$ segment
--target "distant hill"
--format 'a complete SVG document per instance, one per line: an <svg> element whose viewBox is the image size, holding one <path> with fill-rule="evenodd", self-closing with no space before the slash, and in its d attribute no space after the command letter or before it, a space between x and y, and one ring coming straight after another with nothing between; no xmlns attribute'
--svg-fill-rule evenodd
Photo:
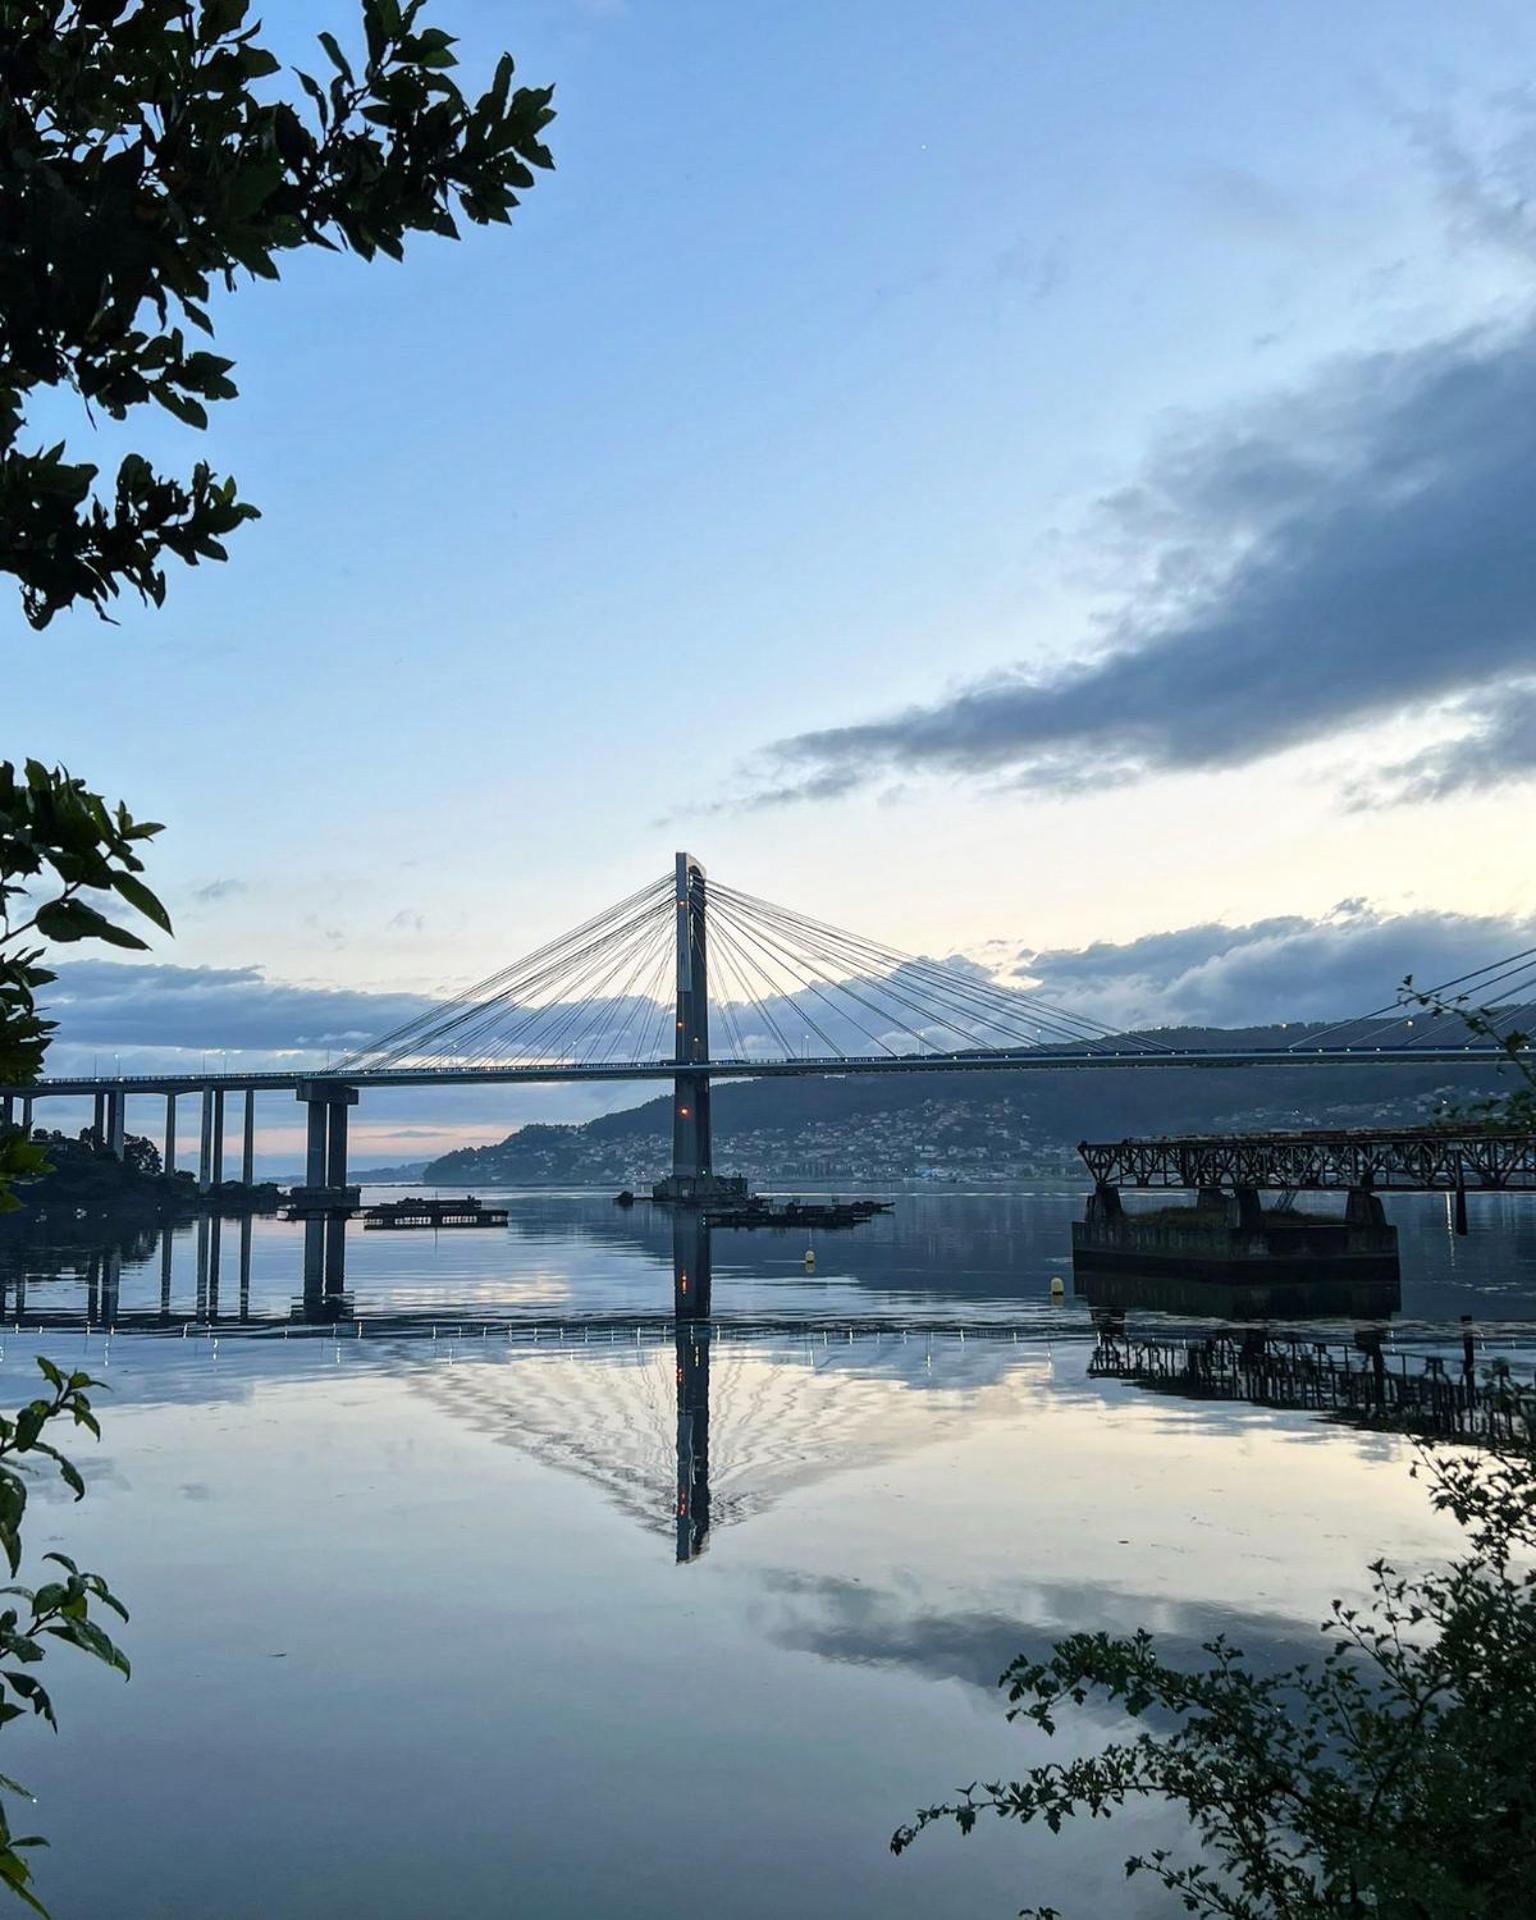
<svg viewBox="0 0 1536 1920"><path fill-rule="evenodd" d="M422 1180L427 1166L427 1161L417 1161L390 1165L349 1168L349 1180L359 1184L397 1185ZM274 1176L279 1182L290 1185L303 1184L308 1177L303 1167Z"/></svg>
<svg viewBox="0 0 1536 1920"><path fill-rule="evenodd" d="M1080 1138L1337 1125L1405 1124L1425 1118L1441 1099L1471 1100L1496 1090L1496 1076L1485 1066L1466 1070L1427 1065L1422 1069L1391 1066L1037 1070L882 1076L791 1077L715 1084L713 1107L716 1167L761 1176L902 1178L925 1171L1048 1171L1060 1167ZM455 1151L427 1164L422 1178L433 1184L641 1184L666 1171L670 1155L670 1094L580 1125L528 1125L495 1145ZM1171 1029L1155 1037L1196 1052L1289 1045L1299 1038L1295 1028Z"/></svg>

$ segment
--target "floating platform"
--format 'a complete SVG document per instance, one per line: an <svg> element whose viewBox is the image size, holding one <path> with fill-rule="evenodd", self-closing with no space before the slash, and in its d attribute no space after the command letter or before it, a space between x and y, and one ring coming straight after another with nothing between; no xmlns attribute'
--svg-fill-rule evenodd
<svg viewBox="0 0 1536 1920"><path fill-rule="evenodd" d="M364 1210L363 1223L365 1230L418 1230L444 1228L461 1229L506 1227L509 1217L508 1208L487 1207L473 1195L447 1200L410 1197L400 1201L379 1203Z"/></svg>
<svg viewBox="0 0 1536 1920"><path fill-rule="evenodd" d="M878 1214L891 1211L891 1202L868 1200L846 1202L806 1203L791 1201L777 1206L766 1200L755 1197L743 1206L705 1210L705 1223L712 1227L739 1229L774 1228L821 1228L844 1229L859 1225Z"/></svg>

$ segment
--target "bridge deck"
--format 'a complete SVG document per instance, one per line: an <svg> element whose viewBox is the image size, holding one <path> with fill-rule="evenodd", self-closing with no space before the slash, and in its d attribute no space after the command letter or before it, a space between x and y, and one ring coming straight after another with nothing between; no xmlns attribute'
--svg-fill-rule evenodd
<svg viewBox="0 0 1536 1920"><path fill-rule="evenodd" d="M727 1057L687 1064L687 1073L717 1079L973 1072L1138 1069L1214 1070L1253 1067L1472 1066L1508 1063L1505 1049L1493 1046L1410 1047L1092 1052L1074 1049L873 1058L832 1056L763 1061ZM18 1099L93 1094L99 1091L180 1094L208 1089L294 1091L302 1084L334 1083L360 1088L481 1084L672 1080L680 1070L676 1062L654 1060L593 1064L552 1061L529 1065L410 1067L370 1070L345 1074L312 1070L48 1077L31 1085L0 1085L0 1095Z"/></svg>

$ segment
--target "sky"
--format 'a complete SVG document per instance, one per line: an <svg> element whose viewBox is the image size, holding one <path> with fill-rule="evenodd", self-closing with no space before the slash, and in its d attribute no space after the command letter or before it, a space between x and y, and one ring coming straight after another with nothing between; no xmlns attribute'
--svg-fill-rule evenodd
<svg viewBox="0 0 1536 1920"><path fill-rule="evenodd" d="M509 47L526 84L556 83L555 160L507 229L417 242L403 265L289 256L279 285L243 286L214 310L241 392L200 436L168 419L132 422L131 443L172 468L207 456L262 508L222 565L173 576L165 609L65 615L34 639L11 604L2 751L58 760L165 826L150 871L176 922L143 967L74 958L60 983L57 1065L326 1052L486 973L665 871L682 845L733 884L916 953L967 955L1110 1019L1339 1017L1387 998L1402 973L1530 945L1536 714L1536 198L1536 18L1502 0L1134 4L686 4L681 0L432 0L472 87ZM585 1106L569 1093L442 1094L360 1122L367 1154L402 1158ZM351 43L347 0L281 0L264 11L276 50L300 61L321 24ZM114 456L113 432L69 419L71 451ZM296 1116L271 1112L262 1150L288 1165Z"/></svg>

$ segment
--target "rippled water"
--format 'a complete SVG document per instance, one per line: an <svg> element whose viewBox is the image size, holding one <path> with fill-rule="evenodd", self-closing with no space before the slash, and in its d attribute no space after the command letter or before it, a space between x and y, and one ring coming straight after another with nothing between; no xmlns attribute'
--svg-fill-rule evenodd
<svg viewBox="0 0 1536 1920"><path fill-rule="evenodd" d="M131 1606L132 1683L51 1658L64 1732L7 1731L4 1766L38 1790L42 1888L60 1916L338 1915L1005 1915L1036 1898L1082 1916L1157 1911L1126 1894L1118 1862L1151 1832L1118 1820L1030 1848L1005 1831L929 1838L898 1862L885 1842L910 1809L961 1782L1025 1764L1041 1746L1003 1723L992 1682L1008 1657L1069 1627L1153 1625L1185 1649L1223 1628L1266 1661L1300 1653L1333 1594L1362 1591L1364 1562L1383 1549L1408 1559L1445 1551L1451 1538L1406 1473L1407 1442L1242 1405L1179 1401L1088 1376L1089 1313L1071 1294L1070 1225L1082 1198L1061 1193L920 1196L852 1235L716 1235L711 1338L674 1335L670 1223L590 1196L514 1195L506 1232L346 1235L343 1264L306 1270L303 1228L266 1221L169 1243L0 1243L0 1381L13 1400L28 1390L36 1351L88 1365L110 1383L102 1447L81 1446L91 1497L39 1502L31 1536L106 1570ZM1525 1368L1536 1355L1536 1205L1475 1199L1470 1237L1456 1241L1443 1200L1392 1201L1404 1258L1397 1343L1437 1345L1471 1312L1485 1348Z"/></svg>

